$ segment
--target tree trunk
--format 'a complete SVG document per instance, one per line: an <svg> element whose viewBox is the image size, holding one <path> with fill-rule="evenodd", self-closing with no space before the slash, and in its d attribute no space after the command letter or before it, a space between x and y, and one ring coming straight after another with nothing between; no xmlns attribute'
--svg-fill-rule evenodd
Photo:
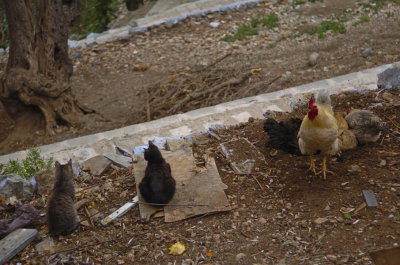
<svg viewBox="0 0 400 265"><path fill-rule="evenodd" d="M73 126L77 126L86 112L80 107L71 91L70 80L73 70L73 65L68 56L68 47L67 43L69 27L73 21L79 17L79 0L40 0L40 8L36 24L33 17L31 0L3 0L9 27L9 34L10 44L8 64L4 75L1 80L0 99L16 98L24 104L37 106L43 114L46 122L46 133L53 135L58 122Z"/></svg>

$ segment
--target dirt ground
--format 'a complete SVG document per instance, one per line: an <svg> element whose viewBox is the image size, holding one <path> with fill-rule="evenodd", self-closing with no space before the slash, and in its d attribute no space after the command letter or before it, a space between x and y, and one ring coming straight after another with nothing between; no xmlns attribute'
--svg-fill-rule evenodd
<svg viewBox="0 0 400 265"><path fill-rule="evenodd" d="M112 169L101 177L96 177L84 172L76 179L77 191L77 200L87 199L88 203L78 211L82 225L71 235L59 238L53 250L59 254L36 254L35 245L48 237L47 228L39 222L35 226L39 231L39 237L13 259L10 265L19 262L30 264L62 264L66 261L76 264L372 264L369 252L399 245L400 209L399 155L400 119L399 113L400 97L396 94L381 94L376 100L377 92L362 94L356 92L332 96L332 103L336 112L349 107L370 109L388 124L391 134L384 134L376 143L358 147L344 152L343 161L332 158L328 160L328 168L336 174L329 175L326 181L308 172L309 160L307 156L295 156L269 146L267 137L263 130L264 120L254 120L227 128L221 128L215 131L221 141L209 136L208 141L193 146L195 157L201 158L203 153L211 153L215 159L221 179L228 187L226 193L233 211L196 217L174 223L164 223L162 218L153 218L148 221L140 220L138 206L107 227L102 227L98 222L102 215L108 215L136 195L136 190L132 171L125 169ZM251 175L236 175L221 151L220 143L246 137L265 156L266 164L253 169ZM379 207L357 209L364 201L362 190L374 191ZM180 256L168 255L168 248L177 241L186 245L186 251ZM306 106L300 106L291 114L279 113L275 115L278 120L303 116ZM29 203L43 212L46 195L37 197ZM10 217L13 208L1 212L0 218ZM93 226L88 219L89 214L94 222ZM317 157L317 166L321 161L321 157ZM96 208L101 214L94 216ZM244 154L248 150L239 150Z"/></svg>
<svg viewBox="0 0 400 265"><path fill-rule="evenodd" d="M399 6L390 2L376 12L365 8L358 1L336 0L325 1L307 2L294 8L286 1L272 4L268 1L245 9L215 13L204 16L189 18L175 25L168 25L156 27L147 32L114 42L71 51L80 54L74 59L74 73L72 79L72 87L79 101L101 114L105 119L95 115L88 116L80 128L72 128L60 125L55 136L45 135L43 118L35 109L22 113L16 105L11 111L11 116L17 121L14 130L8 135L3 136L0 145L0 155L32 147L59 141L66 139L121 127L167 116L240 98L287 88L400 60L400 39ZM220 41L223 36L234 33L239 26L250 23L251 19L265 16L272 13L279 16L279 26L272 29L259 26L259 35L248 37L244 40L231 43ZM311 29L325 20L331 20L338 16L342 19L347 30L346 34L335 34L328 31L325 39L319 39L316 35L300 34L306 29ZM320 55L315 66L308 65L309 57L314 51ZM4 71L8 54L0 55L0 74ZM359 55L367 48L372 48L372 54L365 58ZM146 71L136 71L135 65L143 63L148 67ZM369 22L353 25L364 16L369 18ZM261 69L260 75L249 74L252 69ZM221 22L217 28L210 27L210 22Z"/></svg>

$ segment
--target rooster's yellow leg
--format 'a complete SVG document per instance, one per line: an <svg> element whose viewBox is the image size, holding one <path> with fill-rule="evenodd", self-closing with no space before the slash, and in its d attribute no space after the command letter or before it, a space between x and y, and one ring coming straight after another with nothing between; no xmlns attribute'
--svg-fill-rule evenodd
<svg viewBox="0 0 400 265"><path fill-rule="evenodd" d="M327 170L326 163L326 159L327 159L325 155L323 158L322 169L323 179L326 180L326 173L331 173L329 174L335 175L335 173L331 171Z"/></svg>
<svg viewBox="0 0 400 265"><path fill-rule="evenodd" d="M310 155L310 166L309 170L313 171L314 173L315 174L316 174L315 159L314 160L313 155Z"/></svg>

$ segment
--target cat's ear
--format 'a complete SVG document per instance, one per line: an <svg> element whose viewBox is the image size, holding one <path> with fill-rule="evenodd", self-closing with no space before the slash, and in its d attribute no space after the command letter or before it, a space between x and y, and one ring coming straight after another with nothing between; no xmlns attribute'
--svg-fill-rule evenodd
<svg viewBox="0 0 400 265"><path fill-rule="evenodd" d="M58 168L60 167L60 164L57 160L55 163L55 167Z"/></svg>
<svg viewBox="0 0 400 265"><path fill-rule="evenodd" d="M72 166L72 159L70 159L67 164L71 166Z"/></svg>

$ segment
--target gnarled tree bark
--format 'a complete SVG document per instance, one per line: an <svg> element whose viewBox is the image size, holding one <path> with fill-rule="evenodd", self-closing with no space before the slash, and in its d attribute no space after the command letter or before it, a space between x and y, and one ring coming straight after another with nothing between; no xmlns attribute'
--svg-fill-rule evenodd
<svg viewBox="0 0 400 265"><path fill-rule="evenodd" d="M40 0L40 7L37 19L33 16L31 0L3 0L9 27L9 36L10 44L8 64L5 73L1 78L0 99L16 98L26 105L37 106L43 114L46 122L46 133L53 135L58 122L73 126L78 126L84 114L88 112L80 106L72 92L70 84L70 80L73 70L73 66L68 54L68 33L70 25L79 17L79 0Z"/></svg>

